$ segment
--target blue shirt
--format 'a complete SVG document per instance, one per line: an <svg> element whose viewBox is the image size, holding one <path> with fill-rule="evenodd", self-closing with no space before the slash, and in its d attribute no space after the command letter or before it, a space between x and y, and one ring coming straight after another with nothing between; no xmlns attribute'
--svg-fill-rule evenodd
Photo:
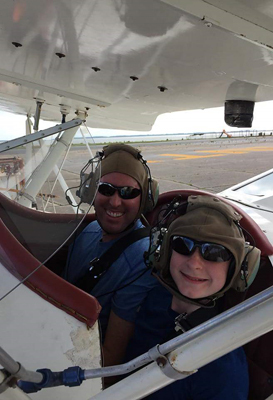
<svg viewBox="0 0 273 400"><path fill-rule="evenodd" d="M156 279L152 277L144 262L143 254L149 248L149 238L146 237L128 246L120 256L102 276L96 286L92 289L91 294L97 298L102 306L102 310L99 317L101 325L103 341L106 331L111 309L121 318L130 322L134 322L140 305L144 300L150 290L157 285ZM77 280L85 275L90 266L90 261L97 257L98 258L114 244L118 239L107 242L101 242L102 231L97 221L94 221L87 226L71 246L65 273L64 278L72 283L76 283ZM144 227L138 219L134 229L138 229ZM135 279L146 270L147 270L140 278ZM130 284L121 289L125 284Z"/></svg>
<svg viewBox="0 0 273 400"><path fill-rule="evenodd" d="M184 379L179 380L152 394L146 398L150 400L241 400L247 400L248 396L248 368L245 354L241 347L227 354L199 369L198 372ZM150 292L142 306L136 321L135 333L128 346L126 360L130 360L146 352L155 345L164 343L174 337L174 329L175 325L174 320L179 314L171 309L171 302L172 296L165 288L160 286L154 289ZM199 319L206 310L202 308L191 314L193 320L195 313L199 313Z"/></svg>

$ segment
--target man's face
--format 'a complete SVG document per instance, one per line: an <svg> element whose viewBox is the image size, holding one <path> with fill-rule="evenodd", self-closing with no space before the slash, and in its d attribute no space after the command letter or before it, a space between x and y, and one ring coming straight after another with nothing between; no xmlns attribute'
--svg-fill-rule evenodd
<svg viewBox="0 0 273 400"><path fill-rule="evenodd" d="M170 272L180 292L185 296L194 299L206 297L214 294L220 291L225 284L230 261L220 262L213 262L204 260L199 251L199 249L196 249L193 254L188 256L182 255L173 250L170 262Z"/></svg>
<svg viewBox="0 0 273 400"><path fill-rule="evenodd" d="M97 219L103 231L112 236L107 239L109 240L113 239L125 230L135 220L140 207L141 195L133 199L129 199L125 200L120 197L117 190L112 196L108 197L101 194L97 193L94 204ZM122 173L113 172L105 175L100 180L100 182L109 183L115 186L130 186L134 188L141 189L138 183L134 178Z"/></svg>

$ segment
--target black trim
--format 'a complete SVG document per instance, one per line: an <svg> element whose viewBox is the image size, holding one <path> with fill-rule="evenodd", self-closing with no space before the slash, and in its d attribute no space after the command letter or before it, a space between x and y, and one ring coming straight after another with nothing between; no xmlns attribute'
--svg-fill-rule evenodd
<svg viewBox="0 0 273 400"><path fill-rule="evenodd" d="M100 258L96 258L90 261L90 267L84 276L83 276L76 281L75 286L76 286L86 292L90 293L95 286L99 281L101 277L119 257L125 249L135 242L150 235L150 228L139 228L141 229L134 230L122 237L113 244Z"/></svg>

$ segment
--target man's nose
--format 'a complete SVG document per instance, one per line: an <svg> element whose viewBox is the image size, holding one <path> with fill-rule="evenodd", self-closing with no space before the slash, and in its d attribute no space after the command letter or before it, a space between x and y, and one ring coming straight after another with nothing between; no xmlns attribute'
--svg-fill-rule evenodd
<svg viewBox="0 0 273 400"><path fill-rule="evenodd" d="M121 205L122 201L122 200L119 195L117 191L114 193L115 194L111 196L109 200L109 204L114 207L117 207Z"/></svg>

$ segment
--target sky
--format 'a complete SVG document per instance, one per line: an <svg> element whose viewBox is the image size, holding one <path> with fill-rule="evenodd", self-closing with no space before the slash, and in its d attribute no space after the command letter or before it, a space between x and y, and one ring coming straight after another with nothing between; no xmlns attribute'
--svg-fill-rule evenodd
<svg viewBox="0 0 273 400"><path fill-rule="evenodd" d="M160 115L155 122L151 131L147 132L141 132L117 130L95 129L90 129L92 136L112 136L142 134L153 135L161 134L182 133L209 132L219 132L224 129L227 131L236 130L236 128L231 128L224 123L224 111L223 107L209 109L177 112L164 114ZM1 125L0 132L0 140L8 140L25 135L25 125L26 117L4 112L0 112ZM273 101L268 102L255 103L253 124L251 129L256 130L273 130L272 112L273 108ZM48 121L40 121L39 129L45 129L56 124Z"/></svg>

